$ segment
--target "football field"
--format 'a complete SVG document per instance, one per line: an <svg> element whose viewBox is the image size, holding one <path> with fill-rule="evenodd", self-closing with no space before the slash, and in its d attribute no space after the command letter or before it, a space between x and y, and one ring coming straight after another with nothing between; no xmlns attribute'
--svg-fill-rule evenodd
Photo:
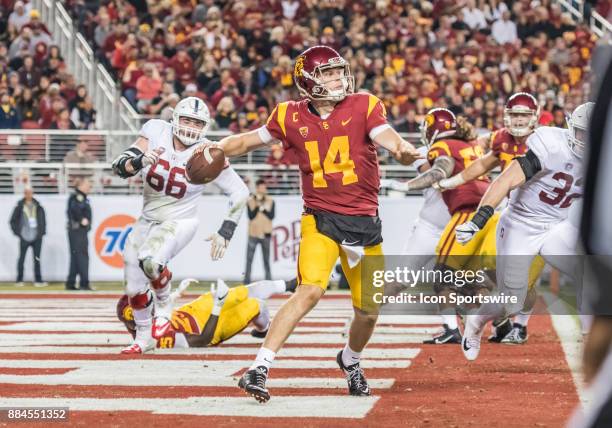
<svg viewBox="0 0 612 428"><path fill-rule="evenodd" d="M346 396L346 382L335 361L336 354L344 345L344 324L351 311L349 296L340 292L329 293L299 325L275 361L268 384L273 398L266 404L260 404L236 387L238 378L250 364L261 342L245 331L216 348L156 351L143 357L126 357L118 353L131 339L114 314L118 293L69 294L49 291L29 293L16 291L0 293L0 407L68 407L70 426L237 426L345 427L364 426L428 426L551 427L562 426L579 401L577 328L573 317L540 315L531 317L529 343L519 346L484 344L478 361L467 363L458 345L422 345L421 341L439 329L435 318L414 316L382 316L362 361L373 395L361 398ZM272 315L279 308L285 296L269 300Z"/></svg>

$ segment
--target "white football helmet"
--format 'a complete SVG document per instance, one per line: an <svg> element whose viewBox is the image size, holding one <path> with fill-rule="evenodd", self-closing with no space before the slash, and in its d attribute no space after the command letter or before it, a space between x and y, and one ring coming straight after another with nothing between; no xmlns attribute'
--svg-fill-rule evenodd
<svg viewBox="0 0 612 428"><path fill-rule="evenodd" d="M205 136L210 125L210 113L208 107L202 99L195 97L187 97L178 102L173 111L171 123L172 127L173 135L177 137L182 143L188 146L204 141ZM203 122L201 128L197 128L179 123L181 117L185 117Z"/></svg>
<svg viewBox="0 0 612 428"><path fill-rule="evenodd" d="M578 106L567 119L569 131L569 136L568 143L570 148L578 157L582 157L585 145L588 138L588 131L593 110L595 103L591 102L587 102Z"/></svg>

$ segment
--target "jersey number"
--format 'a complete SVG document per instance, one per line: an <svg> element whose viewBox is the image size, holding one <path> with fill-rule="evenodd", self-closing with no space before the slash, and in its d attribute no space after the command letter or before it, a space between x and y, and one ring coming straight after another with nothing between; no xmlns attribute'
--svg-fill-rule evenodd
<svg viewBox="0 0 612 428"><path fill-rule="evenodd" d="M305 147L308 154L311 168L313 172L313 188L324 188L328 186L324 174L342 173L342 185L348 185L357 182L358 178L354 170L355 166L354 161L350 159L348 136L337 136L332 138L328 151L323 162L323 166L321 166L318 141L305 141Z"/></svg>
<svg viewBox="0 0 612 428"><path fill-rule="evenodd" d="M574 181L573 176L562 172L558 172L551 177L560 183L560 187L553 188L552 191L555 194L550 194L544 191L539 192L539 196L540 200L545 203L553 206L559 204L559 208L569 208L573 200L582 196L580 193L574 193L567 195L571 188ZM577 187L581 185L582 179L579 179L576 183Z"/></svg>
<svg viewBox="0 0 612 428"><path fill-rule="evenodd" d="M147 175L146 180L150 187L159 192L164 191L166 195L173 197L177 199L181 199L185 195L187 188L186 182L181 181L177 181L177 176L181 176L185 177L185 169L177 167L170 168L169 162L163 159L159 159L157 163L150 169ZM165 170L169 172L168 180L166 184L163 176L155 172L159 165Z"/></svg>

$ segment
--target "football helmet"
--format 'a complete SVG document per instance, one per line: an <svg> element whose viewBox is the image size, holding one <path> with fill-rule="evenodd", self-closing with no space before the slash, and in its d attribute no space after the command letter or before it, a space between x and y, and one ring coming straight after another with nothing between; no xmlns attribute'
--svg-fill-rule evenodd
<svg viewBox="0 0 612 428"><path fill-rule="evenodd" d="M178 102L173 111L171 123L173 135L177 137L184 145L189 146L198 143L203 142L206 134L210 125L210 113L208 107L202 99L195 97L187 97ZM193 119L203 122L201 128L191 126L180 123L181 117Z"/></svg>
<svg viewBox="0 0 612 428"><path fill-rule="evenodd" d="M427 112L420 125L421 137L421 142L428 147L438 139L451 137L455 135L457 131L457 122L456 117L453 112L445 108L435 108Z"/></svg>
<svg viewBox="0 0 612 428"><path fill-rule="evenodd" d="M510 134L516 137L521 137L529 135L536 127L540 112L540 109L537 100L531 94L523 92L519 92L510 96L505 106L503 119L504 125L508 130Z"/></svg>
<svg viewBox="0 0 612 428"><path fill-rule="evenodd" d="M593 110L595 103L591 102L587 102L578 106L567 119L569 133L568 144L573 153L580 157L583 155L586 142L588 138L588 131Z"/></svg>
<svg viewBox="0 0 612 428"><path fill-rule="evenodd" d="M349 64L337 51L327 46L315 46L306 50L296 58L294 68L294 82L301 95L312 100L326 100L339 102L354 91L354 78L351 73ZM345 71L341 77L329 80L324 77L324 71L336 68L341 68ZM339 87L330 89L329 86L338 80L342 83Z"/></svg>

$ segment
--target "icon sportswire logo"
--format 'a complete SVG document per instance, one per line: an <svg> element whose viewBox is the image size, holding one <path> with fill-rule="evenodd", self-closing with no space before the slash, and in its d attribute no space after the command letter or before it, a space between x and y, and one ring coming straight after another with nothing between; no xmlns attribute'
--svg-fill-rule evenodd
<svg viewBox="0 0 612 428"><path fill-rule="evenodd" d="M94 242L96 253L103 262L111 267L120 268L124 268L123 257L123 252L128 237L136 220L135 218L129 215L121 214L110 216L103 220L97 228L95 233Z"/></svg>

